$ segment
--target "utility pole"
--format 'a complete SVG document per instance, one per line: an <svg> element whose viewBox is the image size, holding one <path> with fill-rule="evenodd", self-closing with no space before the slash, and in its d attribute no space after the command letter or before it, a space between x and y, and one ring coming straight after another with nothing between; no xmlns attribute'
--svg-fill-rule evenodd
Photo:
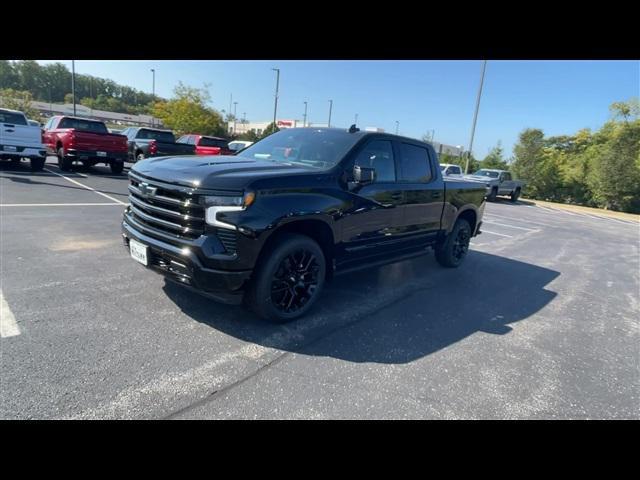
<svg viewBox="0 0 640 480"><path fill-rule="evenodd" d="M399 121L394 122L396 123L396 130L395 134L398 135L399 129Z"/></svg>
<svg viewBox="0 0 640 480"><path fill-rule="evenodd" d="M234 123L233 134L236 135L236 127L237 123L236 119L237 103L239 102L233 102L234 106Z"/></svg>
<svg viewBox="0 0 640 480"><path fill-rule="evenodd" d="M358 115L356 112L355 117L355 122L354 122L357 126L358 119Z"/></svg>
<svg viewBox="0 0 640 480"><path fill-rule="evenodd" d="M331 126L331 120L332 108L333 100L329 100L329 110L328 125L329 129Z"/></svg>
<svg viewBox="0 0 640 480"><path fill-rule="evenodd" d="M76 105L75 84L75 62L76 61L72 60L72 87L73 107L73 113L75 117L76 115Z"/></svg>
<svg viewBox="0 0 640 480"><path fill-rule="evenodd" d="M482 66L481 74L481 78L479 87L474 115L469 146L469 149L467 153L467 157L465 167L465 174L468 173L469 162L471 154L473 143L476 125L477 119L480 103L485 73L487 61L484 59Z"/></svg>
<svg viewBox="0 0 640 480"><path fill-rule="evenodd" d="M273 117L274 131L277 125L277 109L278 101L279 89L279 85L280 69L278 68L273 68L271 69L277 73L276 82L275 96L274 105L274 115Z"/></svg>
<svg viewBox="0 0 640 480"><path fill-rule="evenodd" d="M305 107L303 118L303 127L306 127L307 116L307 112L308 102L306 101L302 103L304 103Z"/></svg>
<svg viewBox="0 0 640 480"><path fill-rule="evenodd" d="M151 69L152 75L152 101L155 102L155 69ZM152 126L155 126L155 120L152 114Z"/></svg>

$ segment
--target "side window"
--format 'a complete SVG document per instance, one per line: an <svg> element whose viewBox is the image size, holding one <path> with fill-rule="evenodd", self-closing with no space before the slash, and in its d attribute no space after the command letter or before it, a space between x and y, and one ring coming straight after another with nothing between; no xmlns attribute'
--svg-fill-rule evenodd
<svg viewBox="0 0 640 480"><path fill-rule="evenodd" d="M196 145L196 139L195 135L191 135L190 134L188 143L191 145Z"/></svg>
<svg viewBox="0 0 640 480"><path fill-rule="evenodd" d="M511 176L510 173L504 173L504 181L509 181L511 180Z"/></svg>
<svg viewBox="0 0 640 480"><path fill-rule="evenodd" d="M459 166L453 166L455 167L451 167L451 172L449 173L456 174L461 174L461 170Z"/></svg>
<svg viewBox="0 0 640 480"><path fill-rule="evenodd" d="M182 136L176 140L176 143L188 143L188 137L186 136Z"/></svg>
<svg viewBox="0 0 640 480"><path fill-rule="evenodd" d="M396 182L395 165L392 144L390 140L376 140L367 144L364 148L358 155L355 160L354 165L371 168L375 168L376 174L376 183L389 182Z"/></svg>
<svg viewBox="0 0 640 480"><path fill-rule="evenodd" d="M401 176L401 181L416 183L426 183L432 178L430 163L427 149L422 147L404 143L401 143L401 160L400 164Z"/></svg>

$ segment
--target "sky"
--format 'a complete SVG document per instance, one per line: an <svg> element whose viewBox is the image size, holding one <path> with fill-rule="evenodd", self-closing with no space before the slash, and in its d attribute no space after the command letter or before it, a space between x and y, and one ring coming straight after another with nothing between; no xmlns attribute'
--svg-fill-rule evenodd
<svg viewBox="0 0 640 480"><path fill-rule="evenodd" d="M170 99L177 82L200 88L207 84L214 108L229 110L230 94L237 103L237 116L252 121L269 121L273 116L276 75L272 68L280 68L278 119L303 119L304 101L308 102L308 122L327 123L329 112L329 99L333 100L331 125L349 127L358 113L358 127L380 127L395 133L397 120L399 134L417 138L435 129L435 141L468 149L482 61L277 61L131 61L98 61L76 60L76 72L111 79L118 83L148 92L152 91L152 68L156 70L155 86L157 95ZM488 60L473 146L474 157L482 159L499 140L508 158L521 130L528 128L540 128L548 135L572 134L583 128L597 129L610 118L609 104L640 96L640 61L496 61ZM59 60L70 68L71 60ZM54 61L38 61L43 64Z"/></svg>

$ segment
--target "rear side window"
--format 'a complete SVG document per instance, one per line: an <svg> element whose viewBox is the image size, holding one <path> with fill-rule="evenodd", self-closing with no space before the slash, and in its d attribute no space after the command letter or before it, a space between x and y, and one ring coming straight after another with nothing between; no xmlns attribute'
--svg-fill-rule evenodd
<svg viewBox="0 0 640 480"><path fill-rule="evenodd" d="M391 141L385 140L376 140L368 143L356 158L354 164L363 167L374 168L376 175L376 183L391 182L396 182L395 164L392 145Z"/></svg>
<svg viewBox="0 0 640 480"><path fill-rule="evenodd" d="M401 180L405 182L418 183L425 183L431 180L431 170L428 153L426 148L404 143L401 143Z"/></svg>
<svg viewBox="0 0 640 480"><path fill-rule="evenodd" d="M202 137L198 146L227 148L228 147L228 143L224 140L205 137Z"/></svg>
<svg viewBox="0 0 640 480"><path fill-rule="evenodd" d="M100 122L91 121L82 119L70 118L63 118L57 127L62 129L67 128L88 132L102 134L109 133L104 123Z"/></svg>
<svg viewBox="0 0 640 480"><path fill-rule="evenodd" d="M511 174L507 172L506 171L503 175L503 180L506 181L511 181Z"/></svg>
<svg viewBox="0 0 640 480"><path fill-rule="evenodd" d="M452 174L461 174L461 170L460 167L456 166L452 166L454 167L450 167L449 173Z"/></svg>
<svg viewBox="0 0 640 480"><path fill-rule="evenodd" d="M26 117L20 113L4 111L0 111L0 123L6 123L16 125L28 125Z"/></svg>

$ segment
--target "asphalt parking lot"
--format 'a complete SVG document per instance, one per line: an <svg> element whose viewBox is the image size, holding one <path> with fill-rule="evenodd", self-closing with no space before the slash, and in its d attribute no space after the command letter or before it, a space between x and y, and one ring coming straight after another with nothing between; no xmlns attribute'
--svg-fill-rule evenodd
<svg viewBox="0 0 640 480"><path fill-rule="evenodd" d="M628 221L504 201L486 205L483 234L473 239L472 250L462 267L452 270L440 268L431 256L338 277L328 285L310 316L282 327L266 323L239 307L222 306L174 285L130 259L120 237L121 214L127 201L127 176L113 176L105 165L62 175L51 157L43 172L31 173L26 163L18 167L0 163L0 237L2 330L0 339L1 419L187 418L364 418L509 418L640 418L640 225Z"/></svg>

